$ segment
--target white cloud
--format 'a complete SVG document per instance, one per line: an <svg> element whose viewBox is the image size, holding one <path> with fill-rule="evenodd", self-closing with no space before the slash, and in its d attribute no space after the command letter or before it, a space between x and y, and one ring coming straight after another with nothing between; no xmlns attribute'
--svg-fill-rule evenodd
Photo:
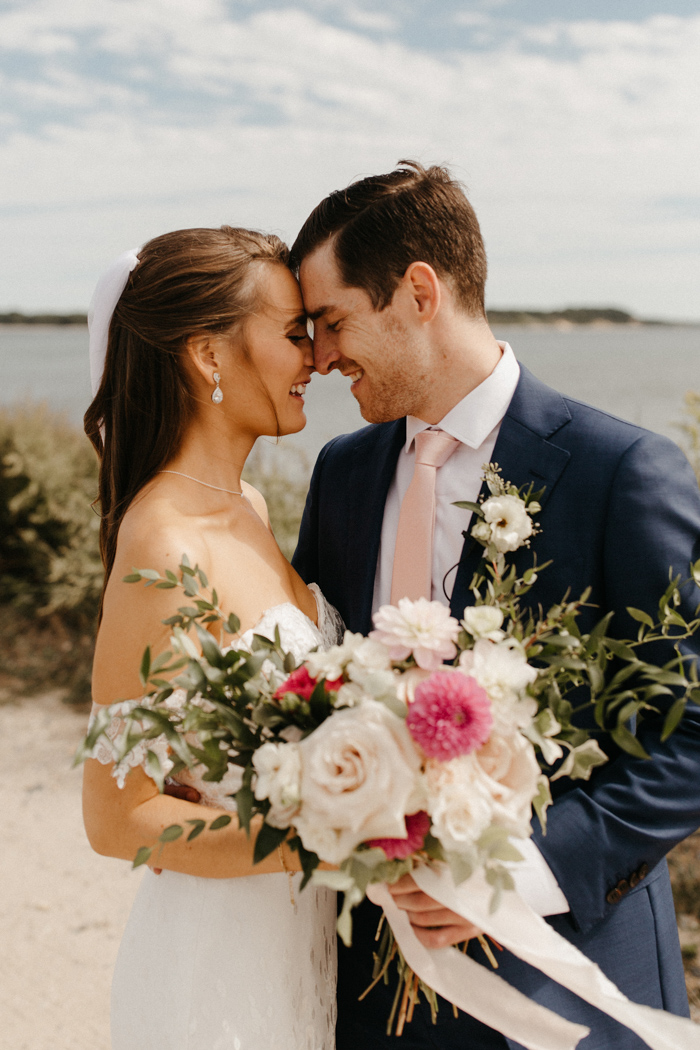
<svg viewBox="0 0 700 1050"><path fill-rule="evenodd" d="M486 49L440 53L415 50L393 38L364 34L360 7L346 10L345 25L328 21L334 3L318 1L318 13L293 7L274 11L257 4L235 19L220 0L27 0L0 17L0 50L27 57L25 73L10 80L13 105L1 122L0 172L5 203L22 209L10 225L0 215L0 236L14 238L14 267L1 264L6 297L25 307L63 305L54 247L37 260L28 231L38 213L55 244L70 244L73 278L70 307L87 302L90 282L76 251L101 260L120 248L123 231L140 240L175 225L238 220L292 234L305 214L322 195L362 174L390 168L401 155L452 163L465 178L485 229L492 270L491 301L545 304L571 299L616 301L644 312L693 315L698 262L697 171L700 159L697 99L700 95L700 19L659 16L635 23L560 20L540 27L515 26ZM682 202L671 209L656 203L670 197Z"/></svg>

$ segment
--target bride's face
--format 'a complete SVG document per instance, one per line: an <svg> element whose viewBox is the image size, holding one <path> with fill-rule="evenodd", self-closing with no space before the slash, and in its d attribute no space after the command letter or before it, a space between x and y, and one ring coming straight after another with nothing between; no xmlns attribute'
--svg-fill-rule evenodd
<svg viewBox="0 0 700 1050"><path fill-rule="evenodd" d="M278 264L263 264L258 275L259 301L257 310L246 322L242 335L233 348L236 359L234 367L234 409L236 421L257 435L276 435L278 426L281 434L295 433L305 427L304 396L306 387L314 370L312 346L307 330L306 318L298 282L287 268Z"/></svg>

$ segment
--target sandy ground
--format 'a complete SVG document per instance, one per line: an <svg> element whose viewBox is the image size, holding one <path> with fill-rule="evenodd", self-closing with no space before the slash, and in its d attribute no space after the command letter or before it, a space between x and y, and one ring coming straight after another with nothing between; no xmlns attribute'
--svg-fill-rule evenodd
<svg viewBox="0 0 700 1050"><path fill-rule="evenodd" d="M3 757L0 766L0 1043L0 1050L109 1050L109 983L121 935L141 875L126 863L101 857L91 851L82 827L80 799L81 772L70 768L73 754L86 726L86 713L61 705L59 693L51 693L18 703L0 705L0 743Z"/></svg>

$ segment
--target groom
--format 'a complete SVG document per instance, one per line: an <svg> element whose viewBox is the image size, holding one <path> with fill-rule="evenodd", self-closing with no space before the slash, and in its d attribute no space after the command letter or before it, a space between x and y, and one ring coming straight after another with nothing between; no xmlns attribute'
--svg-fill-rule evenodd
<svg viewBox="0 0 700 1050"><path fill-rule="evenodd" d="M304 580L317 582L353 632L369 632L372 612L389 601L420 553L397 541L403 500L426 444L437 441L434 541L426 560L425 595L448 605L458 619L472 599L469 586L481 549L469 538L469 514L451 505L457 500L477 500L483 463L498 462L506 480L545 489L533 550L519 550L514 562L522 570L536 557L554 563L541 573L527 600L546 609L570 592L575 598L590 586L592 607L582 611L580 626L586 632L607 611L615 611L611 632L623 636L637 633L626 607L635 606L654 614L671 570L688 578L690 562L700 558L700 492L685 457L670 441L554 392L519 365L510 347L495 340L484 314L485 254L477 219L462 190L445 169L403 162L395 172L362 180L325 198L307 219L292 249L308 314L314 323L315 366L323 375L336 368L352 379L352 390L370 427L332 441L320 453L313 475L294 563ZM586 782L559 781L545 837L537 824L517 880L520 893L561 934L591 958L631 999L687 1016L688 1009L665 854L700 825L700 710L692 706L669 741L660 743L660 717L645 720L640 736L653 761L633 758L603 741L611 759ZM442 1002L435 1028L424 1005L399 1040L384 1033L395 989L380 984L360 1003L358 997L370 983L378 910L367 901L357 912L352 949L340 946L337 1050L370 1050L396 1046L406 1050L512 1050L519 1045ZM531 998L592 1029L580 1050L640 1050L645 1045L632 1033L506 951L499 955L499 974ZM417 936L428 946L439 947L473 936L474 928L421 894L408 876L394 890L396 902L407 910ZM686 588L684 614L690 618L700 595L692 585ZM673 658L671 644L650 656L658 663ZM470 955L488 965L477 941L471 940ZM666 709L673 698L661 696L654 702Z"/></svg>

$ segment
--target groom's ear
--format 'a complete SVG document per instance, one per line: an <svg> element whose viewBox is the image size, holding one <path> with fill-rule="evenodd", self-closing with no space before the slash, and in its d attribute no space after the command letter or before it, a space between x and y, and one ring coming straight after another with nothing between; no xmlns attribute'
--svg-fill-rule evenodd
<svg viewBox="0 0 700 1050"><path fill-rule="evenodd" d="M407 269L401 282L404 292L408 298L408 304L414 315L416 321L420 323L426 323L434 319L439 310L442 297L441 283L435 270L427 263L418 261L411 264Z"/></svg>

